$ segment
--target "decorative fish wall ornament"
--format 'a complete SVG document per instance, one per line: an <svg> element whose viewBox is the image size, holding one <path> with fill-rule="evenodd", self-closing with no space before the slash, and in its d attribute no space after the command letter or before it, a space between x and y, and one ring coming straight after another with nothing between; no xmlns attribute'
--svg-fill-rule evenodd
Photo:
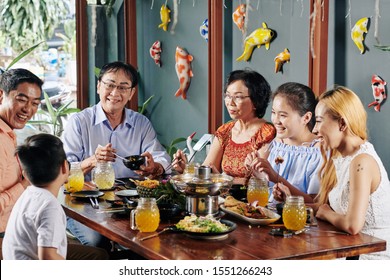
<svg viewBox="0 0 390 280"><path fill-rule="evenodd" d="M245 29L245 22L246 8L246 4L240 4L233 13L232 16L234 24L235 23L239 30L241 30L243 33Z"/></svg>
<svg viewBox="0 0 390 280"><path fill-rule="evenodd" d="M154 42L149 51L151 56L157 66L161 67L161 51L162 53L161 42L158 40Z"/></svg>
<svg viewBox="0 0 390 280"><path fill-rule="evenodd" d="M387 83L381 77L377 75L373 75L371 81L372 91L375 101L369 104L368 107L374 106L375 111L379 112L380 110L381 104L385 101L387 97L386 93L386 89L385 87Z"/></svg>
<svg viewBox="0 0 390 280"><path fill-rule="evenodd" d="M161 7L160 12L160 18L162 22L158 27L158 28L162 28L165 31L167 31L169 22L171 21L170 16L170 10L167 6L163 4Z"/></svg>
<svg viewBox="0 0 390 280"><path fill-rule="evenodd" d="M185 49L178 46L177 46L176 50L175 59L176 62L175 67L178 79L179 79L180 84L179 88L175 94L176 97L180 96L184 99L188 98L187 97L187 92L191 82L191 78L193 77L193 73L191 67L191 63L193 60L193 56L188 53Z"/></svg>
<svg viewBox="0 0 390 280"><path fill-rule="evenodd" d="M290 62L290 53L288 49L286 47L283 52L279 53L275 58L274 60L275 62L275 73L279 72L280 70L283 74L283 67L284 63L289 62Z"/></svg>
<svg viewBox="0 0 390 280"><path fill-rule="evenodd" d="M206 40L207 43L208 41L208 19L205 19L200 27L200 33L202 37Z"/></svg>
<svg viewBox="0 0 390 280"><path fill-rule="evenodd" d="M369 17L365 17L358 20L353 27L351 31L351 37L353 41L358 48L362 55L365 51L366 47L364 45L365 34L368 32Z"/></svg>
<svg viewBox="0 0 390 280"><path fill-rule="evenodd" d="M248 61L250 58L252 54L254 47L260 48L262 44L264 44L267 51L268 50L269 50L271 39L272 39L274 35L274 31L268 28L266 22L262 22L262 27L257 29L254 31L245 39L244 44L244 50L241 56L236 59L236 61L244 61L242 60Z"/></svg>

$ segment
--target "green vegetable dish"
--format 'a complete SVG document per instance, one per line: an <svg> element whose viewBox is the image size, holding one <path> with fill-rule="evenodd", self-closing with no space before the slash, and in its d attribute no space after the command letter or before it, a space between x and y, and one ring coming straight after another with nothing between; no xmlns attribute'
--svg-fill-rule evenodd
<svg viewBox="0 0 390 280"><path fill-rule="evenodd" d="M230 228L226 225L215 219L213 216L209 215L205 217L201 216L202 217L198 217L195 215L190 215L192 216L187 216L185 217L176 224L176 228L180 230L191 232L206 233L220 233L228 231Z"/></svg>

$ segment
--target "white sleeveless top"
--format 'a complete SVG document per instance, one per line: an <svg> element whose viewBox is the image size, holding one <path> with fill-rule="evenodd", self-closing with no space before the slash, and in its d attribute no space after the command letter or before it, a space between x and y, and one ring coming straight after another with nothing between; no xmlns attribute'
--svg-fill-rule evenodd
<svg viewBox="0 0 390 280"><path fill-rule="evenodd" d="M348 208L350 165L352 160L357 156L361 154L369 154L377 161L380 170L381 178L379 186L370 196L369 203L366 215L365 223L361 232L387 241L387 250L385 251L369 254L361 255L359 259L390 259L390 185L387 173L383 165L372 144L368 142L363 143L358 152L351 156L335 158L333 161L335 166L337 178L337 184L329 194L329 201L330 205L335 212L345 214Z"/></svg>

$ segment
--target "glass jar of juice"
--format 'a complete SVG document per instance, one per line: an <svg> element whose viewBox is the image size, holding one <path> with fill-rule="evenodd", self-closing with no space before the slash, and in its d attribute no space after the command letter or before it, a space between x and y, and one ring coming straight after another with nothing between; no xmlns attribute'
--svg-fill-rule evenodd
<svg viewBox="0 0 390 280"><path fill-rule="evenodd" d="M110 189L113 187L115 180L115 173L113 168L111 162L107 162L103 161L105 162L98 162L96 167L92 170L92 180L93 182L99 190L105 190Z"/></svg>
<svg viewBox="0 0 390 280"><path fill-rule="evenodd" d="M160 216L159 209L156 203L156 198L147 198L141 197L138 201L138 205L136 209L131 212L130 223L131 229L135 230L137 229L142 232L152 232L156 231L159 225L160 220Z"/></svg>
<svg viewBox="0 0 390 280"><path fill-rule="evenodd" d="M284 205L282 215L283 220L284 224L287 229L296 231L304 228L306 224L307 216L306 206L305 205L303 196L288 196Z"/></svg>
<svg viewBox="0 0 390 280"><path fill-rule="evenodd" d="M81 163L79 162L71 162L70 171L67 184L66 182L65 185L65 190L71 193L74 192L80 191L83 189L84 183L84 175L81 168Z"/></svg>
<svg viewBox="0 0 390 280"><path fill-rule="evenodd" d="M268 203L269 194L268 189L268 180L264 177L259 178L253 177L249 180L247 190L247 197L248 203L253 203L254 201L258 201L257 205L265 207Z"/></svg>

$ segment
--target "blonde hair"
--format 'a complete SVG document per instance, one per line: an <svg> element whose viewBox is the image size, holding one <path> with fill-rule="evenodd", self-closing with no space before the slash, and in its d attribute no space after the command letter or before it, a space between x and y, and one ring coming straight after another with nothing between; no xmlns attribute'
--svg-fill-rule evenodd
<svg viewBox="0 0 390 280"><path fill-rule="evenodd" d="M326 113L332 118L336 120L343 120L347 129L353 135L357 136L363 140L367 140L367 114L361 101L357 95L351 90L345 87L339 86L335 86L334 88L324 93L319 97L319 101L325 105L327 109ZM335 149L327 149L322 148L323 162L320 172L321 176L321 189L316 199L320 204L324 204L328 202L328 194L333 189L337 182L335 168L332 159L340 155L340 153Z"/></svg>

